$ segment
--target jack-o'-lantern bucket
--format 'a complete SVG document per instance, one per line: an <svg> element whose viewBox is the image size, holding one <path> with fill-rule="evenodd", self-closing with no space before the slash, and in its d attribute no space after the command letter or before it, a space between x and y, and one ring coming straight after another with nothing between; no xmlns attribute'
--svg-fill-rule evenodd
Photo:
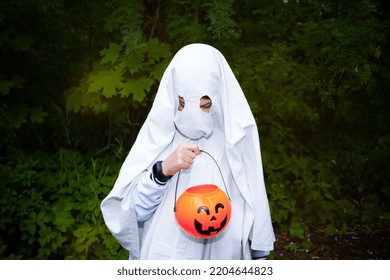
<svg viewBox="0 0 390 280"><path fill-rule="evenodd" d="M201 185L195 186L186 189L176 201L176 192L175 195L175 208L174 206L175 217L178 224L184 232L193 237L206 239L211 238L221 233L227 226L230 220L232 210L229 196L217 186L213 184L205 184ZM213 157L205 151L200 151L209 155L217 165L223 179L222 173ZM226 185L224 181L226 192L227 192Z"/></svg>
<svg viewBox="0 0 390 280"><path fill-rule="evenodd" d="M176 205L175 217L180 227L189 235L198 238L210 238L216 236L224 230L230 221L231 213L231 205L228 196L219 188L215 185L210 184L206 184L188 188L177 200Z"/></svg>

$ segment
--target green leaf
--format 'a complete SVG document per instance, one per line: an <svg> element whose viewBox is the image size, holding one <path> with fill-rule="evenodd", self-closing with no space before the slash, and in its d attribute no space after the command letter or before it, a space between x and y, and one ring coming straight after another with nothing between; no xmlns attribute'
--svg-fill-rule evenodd
<svg viewBox="0 0 390 280"><path fill-rule="evenodd" d="M32 123L42 123L45 117L48 116L48 113L43 111L42 107L40 107L33 109L30 113L30 118Z"/></svg>
<svg viewBox="0 0 390 280"><path fill-rule="evenodd" d="M98 113L103 112L107 110L107 104L102 102L100 96L96 94L89 94L73 92L68 95L66 107L67 111L71 111L78 112L82 110L84 108L90 108L96 113Z"/></svg>
<svg viewBox="0 0 390 280"><path fill-rule="evenodd" d="M165 60L161 62L154 66L150 73L151 78L156 79L154 80L160 81L167 67L169 62L168 60Z"/></svg>
<svg viewBox="0 0 390 280"><path fill-rule="evenodd" d="M107 98L110 98L117 94L117 91L123 87L121 72L113 70L104 70L90 76L88 80L89 85L88 90L89 93L97 92L101 92L101 94Z"/></svg>
<svg viewBox="0 0 390 280"><path fill-rule="evenodd" d="M134 100L139 101L137 102L142 102L146 95L146 92L148 92L153 84L154 84L154 80L146 77L142 77L136 80L129 80L126 82L124 87L121 92L122 96L128 96L132 94Z"/></svg>
<svg viewBox="0 0 390 280"><path fill-rule="evenodd" d="M10 79L6 79L2 76L0 74L0 94L1 92L4 96L5 95L9 94L12 88L22 88L22 84L26 81L24 79L17 75L12 76Z"/></svg>
<svg viewBox="0 0 390 280"><path fill-rule="evenodd" d="M87 224L80 226L80 227L73 231L73 235L77 238L83 241L84 240L85 240L93 230L93 228L88 224Z"/></svg>
<svg viewBox="0 0 390 280"><path fill-rule="evenodd" d="M101 62L102 64L112 62L110 63L114 63L117 62L118 58L119 58L122 47L121 45L114 43L110 43L108 48L105 49L100 52L102 56Z"/></svg>
<svg viewBox="0 0 390 280"><path fill-rule="evenodd" d="M27 123L27 119L28 111L24 110L20 110L20 111L16 113L18 114L12 119L12 123L15 128L20 128L22 125L23 124Z"/></svg>
<svg viewBox="0 0 390 280"><path fill-rule="evenodd" d="M289 228L289 231L290 235L303 239L304 239L304 234L305 230L303 225L301 223L297 222L293 222Z"/></svg>
<svg viewBox="0 0 390 280"><path fill-rule="evenodd" d="M67 112L71 111L78 112L86 108L91 108L95 113L99 113L103 112L107 110L107 103L103 103L100 95L93 93L88 93L88 85L86 82L82 82L82 84L78 87L74 87L70 88L67 92L66 107Z"/></svg>
<svg viewBox="0 0 390 280"><path fill-rule="evenodd" d="M135 52L132 52L121 57L119 64L120 69L127 69L132 75L138 72L145 67L145 63L143 60L143 54L139 54Z"/></svg>
<svg viewBox="0 0 390 280"><path fill-rule="evenodd" d="M161 58L165 59L170 58L172 54L171 55L170 47L168 44L162 43L157 39L153 39L149 40L148 45L148 55L149 61L150 63L154 63L160 61Z"/></svg>

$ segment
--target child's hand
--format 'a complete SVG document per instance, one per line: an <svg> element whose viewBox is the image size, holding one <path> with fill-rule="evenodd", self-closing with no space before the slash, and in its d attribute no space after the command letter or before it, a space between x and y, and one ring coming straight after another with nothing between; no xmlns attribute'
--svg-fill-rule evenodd
<svg viewBox="0 0 390 280"><path fill-rule="evenodd" d="M195 157L200 154L200 150L198 146L194 144L182 144L177 147L162 163L162 170L165 176L172 176L182 169L189 169L193 163Z"/></svg>

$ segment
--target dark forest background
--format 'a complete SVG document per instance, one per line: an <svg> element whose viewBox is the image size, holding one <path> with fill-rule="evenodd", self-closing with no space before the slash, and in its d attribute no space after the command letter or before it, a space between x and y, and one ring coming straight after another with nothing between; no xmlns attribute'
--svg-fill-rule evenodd
<svg viewBox="0 0 390 280"><path fill-rule="evenodd" d="M224 54L246 94L259 128L266 184L277 238L276 248L271 258L303 258L312 259L335 258L390 258L388 252L365 251L362 255L354 255L352 246L344 246L347 255L328 254L320 249L325 245L319 241L327 240L337 248L337 241L353 234L355 246L387 247L380 239L390 235L390 178L389 9L385 1L365 0L235 0L134 0L130 1L120 0L15 0L0 2L0 253L0 259L123 259L128 257L104 225L99 206L112 187L118 172L151 106L163 72L176 51L188 43L201 42L213 45Z"/></svg>

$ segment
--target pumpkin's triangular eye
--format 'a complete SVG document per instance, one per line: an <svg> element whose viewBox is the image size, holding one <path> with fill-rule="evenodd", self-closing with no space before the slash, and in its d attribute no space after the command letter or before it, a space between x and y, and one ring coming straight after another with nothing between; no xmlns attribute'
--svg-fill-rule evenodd
<svg viewBox="0 0 390 280"><path fill-rule="evenodd" d="M215 207L215 212L218 213L218 209L220 208L224 209L224 205L222 203L218 203Z"/></svg>
<svg viewBox="0 0 390 280"><path fill-rule="evenodd" d="M210 215L210 213L209 209L205 206L200 206L197 211L197 213L199 213L203 211L204 211L208 214L206 215Z"/></svg>

